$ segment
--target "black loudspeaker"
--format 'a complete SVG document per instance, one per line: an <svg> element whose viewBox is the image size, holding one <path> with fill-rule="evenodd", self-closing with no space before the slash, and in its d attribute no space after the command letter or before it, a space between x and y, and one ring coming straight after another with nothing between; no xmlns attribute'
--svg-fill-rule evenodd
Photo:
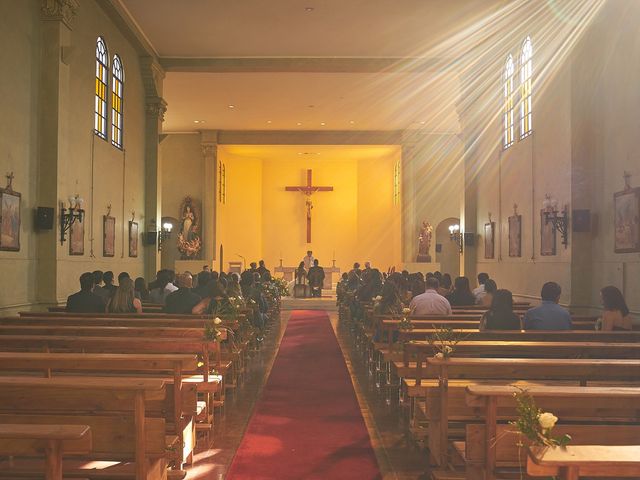
<svg viewBox="0 0 640 480"><path fill-rule="evenodd" d="M475 234L473 233L464 233L464 246L471 247L475 245Z"/></svg>
<svg viewBox="0 0 640 480"><path fill-rule="evenodd" d="M156 245L157 241L157 232L153 231L155 232L145 232L143 235L144 241L146 245Z"/></svg>
<svg viewBox="0 0 640 480"><path fill-rule="evenodd" d="M40 230L52 230L54 223L54 208L48 207L37 207L36 214L36 228Z"/></svg>

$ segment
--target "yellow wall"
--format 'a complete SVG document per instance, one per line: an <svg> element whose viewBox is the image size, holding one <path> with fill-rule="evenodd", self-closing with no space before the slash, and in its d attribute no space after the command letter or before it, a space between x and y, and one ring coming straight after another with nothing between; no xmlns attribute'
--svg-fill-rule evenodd
<svg viewBox="0 0 640 480"><path fill-rule="evenodd" d="M324 266L330 266L335 251L336 265L345 270L355 261L371 261L381 269L400 262L400 205L393 206L393 166L399 155L399 151L376 158L358 159L350 155L341 155L339 149L328 155L300 159L287 157L276 159L258 153L252 158L231 154L223 146L219 152L219 160L225 163L227 174L227 203L218 208L218 234L225 251L225 266L239 254L248 258L246 263L263 258L270 267L277 266L282 255L284 265L298 265L307 249L311 249ZM312 243L306 244L306 214L304 196L300 193L284 191L286 185L300 185L306 183L306 171L313 168L313 184L318 185L332 185L335 191L313 194Z"/></svg>
<svg viewBox="0 0 640 480"><path fill-rule="evenodd" d="M218 238L224 248L224 260L226 269L229 261L242 261L239 254L246 258L246 264L258 259L262 254L262 163L261 159L238 157L219 153L219 159L226 164L227 200L224 205L218 203ZM218 245L216 252L220 251Z"/></svg>

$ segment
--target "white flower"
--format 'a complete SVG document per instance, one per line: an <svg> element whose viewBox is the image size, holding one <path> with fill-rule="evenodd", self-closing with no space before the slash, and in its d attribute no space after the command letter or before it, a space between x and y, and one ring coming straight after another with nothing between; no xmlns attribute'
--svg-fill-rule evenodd
<svg viewBox="0 0 640 480"><path fill-rule="evenodd" d="M222 323L222 320L218 317L216 317L213 322L216 325L218 325Z"/></svg>
<svg viewBox="0 0 640 480"><path fill-rule="evenodd" d="M229 297L229 301L233 302L237 299L235 297Z"/></svg>
<svg viewBox="0 0 640 480"><path fill-rule="evenodd" d="M453 348L452 347L447 345L447 346L444 347L444 352L448 354L452 353L453 352Z"/></svg>
<svg viewBox="0 0 640 480"><path fill-rule="evenodd" d="M378 295L379 296L376 296L374 300L378 302L380 302L382 300L382 296Z"/></svg>
<svg viewBox="0 0 640 480"><path fill-rule="evenodd" d="M543 412L538 417L538 421L541 427L545 430L552 429L555 425L558 419L556 416L548 412Z"/></svg>
<svg viewBox="0 0 640 480"><path fill-rule="evenodd" d="M437 359L443 359L444 357L443 353L439 352L433 356Z"/></svg>
<svg viewBox="0 0 640 480"><path fill-rule="evenodd" d="M403 308L402 313L406 315L409 315L411 313L411 309L409 308Z"/></svg>

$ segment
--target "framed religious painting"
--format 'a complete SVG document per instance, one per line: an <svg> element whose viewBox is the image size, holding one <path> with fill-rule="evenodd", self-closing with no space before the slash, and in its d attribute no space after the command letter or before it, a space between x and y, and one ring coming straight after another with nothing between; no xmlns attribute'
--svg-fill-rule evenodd
<svg viewBox="0 0 640 480"><path fill-rule="evenodd" d="M129 221L129 257L138 257L138 238L139 236L138 223L133 221Z"/></svg>
<svg viewBox="0 0 640 480"><path fill-rule="evenodd" d="M630 188L614 194L614 239L615 253L629 253L640 252L640 187L635 188Z"/></svg>
<svg viewBox="0 0 640 480"><path fill-rule="evenodd" d="M512 216L508 217L508 224L509 232L508 230L509 250L509 257L522 257L522 244L521 240L522 228L522 216L517 214Z"/></svg>
<svg viewBox="0 0 640 480"><path fill-rule="evenodd" d="M103 218L103 257L114 257L115 253L115 218L106 214Z"/></svg>
<svg viewBox="0 0 640 480"><path fill-rule="evenodd" d="M484 259L494 259L495 255L495 222L489 222L484 225L484 238L485 252Z"/></svg>
<svg viewBox="0 0 640 480"><path fill-rule="evenodd" d="M541 256L552 256L556 255L556 231L554 227L552 222L546 222L545 212L544 208L541 212L541 243L540 252Z"/></svg>
<svg viewBox="0 0 640 480"><path fill-rule="evenodd" d="M20 251L20 246L21 210L20 211L21 201L21 194L11 190L10 185L5 189L0 189L0 250L9 251Z"/></svg>
<svg viewBox="0 0 640 480"><path fill-rule="evenodd" d="M79 256L84 255L84 221L75 220L70 228L69 241L69 255Z"/></svg>

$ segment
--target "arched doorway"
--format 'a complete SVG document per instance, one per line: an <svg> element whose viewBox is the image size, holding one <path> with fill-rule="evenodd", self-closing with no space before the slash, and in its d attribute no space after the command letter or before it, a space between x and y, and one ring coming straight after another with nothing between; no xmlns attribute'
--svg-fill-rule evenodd
<svg viewBox="0 0 640 480"><path fill-rule="evenodd" d="M459 245L450 239L449 227L460 223L460 219L451 217L440 222L436 228L436 262L440 263L440 271L443 273L449 273L454 280L460 273L460 258Z"/></svg>

